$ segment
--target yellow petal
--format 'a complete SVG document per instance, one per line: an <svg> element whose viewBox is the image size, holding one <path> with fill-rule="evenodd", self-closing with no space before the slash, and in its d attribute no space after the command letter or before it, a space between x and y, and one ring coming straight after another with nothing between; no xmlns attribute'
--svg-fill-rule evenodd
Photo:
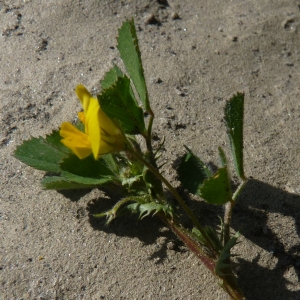
<svg viewBox="0 0 300 300"><path fill-rule="evenodd" d="M86 116L85 131L88 135L89 136L89 140L92 150L95 159L98 159L100 155L101 139L101 131L99 115L100 107L97 99L93 98L90 99L90 104L87 111Z"/></svg>
<svg viewBox="0 0 300 300"><path fill-rule="evenodd" d="M98 129L100 132L100 125L99 127L100 121L98 115L99 109L100 111L100 106L98 100L95 98L90 98L89 103L89 105L86 111L85 112L85 126L86 124L85 132L86 134L90 134L91 130L90 129L90 124L93 124L93 130L97 129L96 128L96 124L98 124L99 129ZM92 120L92 123L91 122Z"/></svg>
<svg viewBox="0 0 300 300"><path fill-rule="evenodd" d="M111 119L105 114L103 110L100 109L99 112L100 125L103 130L103 131L112 136L118 135L120 134L120 130L119 129Z"/></svg>
<svg viewBox="0 0 300 300"><path fill-rule="evenodd" d="M64 139L60 141L67 147L77 156L81 159L82 159L90 155L92 152L91 146L89 142L89 136L80 131L70 123L66 122L61 125L60 134Z"/></svg>
<svg viewBox="0 0 300 300"><path fill-rule="evenodd" d="M81 84L79 84L76 88L76 93L79 99L80 100L83 107L85 113L86 113L89 106L90 98L92 98L92 96L85 87Z"/></svg>
<svg viewBox="0 0 300 300"><path fill-rule="evenodd" d="M104 154L116 151L120 151L124 149L124 139L117 125L102 111L98 100L91 95L83 85L78 85L76 88L76 93L80 100L84 110L84 112L78 113L78 117L85 126L85 134L69 123L63 123L61 127L60 134L64 138L61 142L65 145L80 158L84 158L93 153L95 159L97 159Z"/></svg>
<svg viewBox="0 0 300 300"><path fill-rule="evenodd" d="M79 112L78 115L79 120L84 124L85 124L85 113L83 112Z"/></svg>

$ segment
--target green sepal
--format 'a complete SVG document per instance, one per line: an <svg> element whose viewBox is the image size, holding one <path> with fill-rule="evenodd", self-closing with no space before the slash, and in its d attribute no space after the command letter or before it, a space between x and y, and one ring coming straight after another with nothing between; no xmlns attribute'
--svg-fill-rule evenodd
<svg viewBox="0 0 300 300"><path fill-rule="evenodd" d="M117 47L120 53L121 58L123 61L127 71L133 83L143 105L146 110L149 111L151 110L149 101L147 88L144 75L144 71L141 58L141 54L139 48L134 21L133 19L125 21L122 26L119 30L119 35L117 39L118 44Z"/></svg>
<svg viewBox="0 0 300 300"><path fill-rule="evenodd" d="M243 130L244 108L244 93L238 93L232 97L226 104L225 109L225 117L224 117L227 129L227 133L229 137L230 145L231 150L233 158L235 168L238 175L242 180L246 179L244 174L243 159Z"/></svg>
<svg viewBox="0 0 300 300"><path fill-rule="evenodd" d="M177 170L178 176L183 188L187 189L191 194L199 195L199 189L202 185L205 179L207 179L213 175L212 173L206 166L197 156L193 154L191 150L186 147L188 152L184 155L179 166Z"/></svg>
<svg viewBox="0 0 300 300"><path fill-rule="evenodd" d="M230 186L229 175L227 169L227 167L223 167L218 170L213 176L205 180L203 184L199 189L200 195L204 200L210 204L220 205L224 204L232 199L232 194Z"/></svg>
<svg viewBox="0 0 300 300"><path fill-rule="evenodd" d="M36 169L56 173L60 173L60 169L59 162L70 153L70 150L63 145L60 141L62 139L59 134L59 131L54 131L49 135L44 138L41 137L37 138L32 138L29 140L25 141L20 145L17 148L14 153L15 157L24 163Z"/></svg>
<svg viewBox="0 0 300 300"><path fill-rule="evenodd" d="M105 89L102 94L98 95L98 99L102 110L113 120L117 120L120 125L126 134L144 134L146 130L144 120L144 116L142 108L138 106L134 94L130 85L130 79L124 75L124 77L118 77L113 85Z"/></svg>

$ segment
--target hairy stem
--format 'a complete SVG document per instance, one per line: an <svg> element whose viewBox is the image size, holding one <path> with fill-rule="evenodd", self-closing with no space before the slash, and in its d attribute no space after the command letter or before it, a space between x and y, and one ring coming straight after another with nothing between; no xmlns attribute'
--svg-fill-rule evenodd
<svg viewBox="0 0 300 300"><path fill-rule="evenodd" d="M225 204L224 221L224 234L223 232L224 244L223 243L224 247L229 240L230 238L230 232L231 220L232 212L234 204L235 203L231 200Z"/></svg>
<svg viewBox="0 0 300 300"><path fill-rule="evenodd" d="M162 176L156 168L141 156L132 149L131 155L144 164L160 181L164 183L182 207L193 222L195 227L196 227L204 238L206 242L207 246L211 251L213 253L216 255L216 251L213 245L208 237L206 233L195 216L187 205L174 188L168 181L165 177Z"/></svg>
<svg viewBox="0 0 300 300"><path fill-rule="evenodd" d="M235 204L238 196L241 192L247 182L247 180L244 180L239 186L233 195L232 199L225 205L224 220L224 245L229 241L230 237L230 233L231 221L232 211Z"/></svg>

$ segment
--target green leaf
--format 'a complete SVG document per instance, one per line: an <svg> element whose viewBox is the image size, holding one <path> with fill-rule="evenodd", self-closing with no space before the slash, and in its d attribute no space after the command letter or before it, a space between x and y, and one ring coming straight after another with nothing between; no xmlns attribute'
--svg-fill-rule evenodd
<svg viewBox="0 0 300 300"><path fill-rule="evenodd" d="M127 197L119 201L109 210L105 212L98 214L94 214L93 216L97 218L106 217L107 219L106 225L107 224L108 224L114 219L118 216L122 215L126 213L126 211L122 211L121 207L122 209L126 203L131 202L139 203L143 204L148 202L150 201L150 197L147 195L143 196L137 196L139 197L133 196Z"/></svg>
<svg viewBox="0 0 300 300"><path fill-rule="evenodd" d="M113 173L118 174L119 172L119 166L115 157L113 154L109 153L109 154L102 155L101 158L102 160Z"/></svg>
<svg viewBox="0 0 300 300"><path fill-rule="evenodd" d="M115 120L119 121L125 133L130 134L143 134L145 131L145 127L143 111L137 104L135 99L130 85L130 81L128 77L124 76L125 77L118 77L114 85L104 90L102 94L97 97L103 110L112 120L117 119Z"/></svg>
<svg viewBox="0 0 300 300"><path fill-rule="evenodd" d="M220 168L213 176L205 180L203 184L200 188L200 196L206 201L210 204L213 204L220 205L224 204L232 199L232 195L230 186L229 177L227 170L227 167L223 167L225 168Z"/></svg>
<svg viewBox="0 0 300 300"><path fill-rule="evenodd" d="M231 150L233 157L235 168L238 175L242 180L246 179L244 174L243 161L243 129L244 107L244 93L238 93L232 97L226 104L225 109L225 121L227 128L227 133L229 137L230 142Z"/></svg>
<svg viewBox="0 0 300 300"><path fill-rule="evenodd" d="M215 250L220 251L223 249L221 241L216 232L213 228L209 226L205 226L204 229L205 232L210 241L214 247ZM197 237L199 239L200 243L205 245L206 244L206 240L205 239L197 228L193 228L192 231Z"/></svg>
<svg viewBox="0 0 300 300"><path fill-rule="evenodd" d="M106 89L111 87L116 81L118 77L123 77L124 75L120 68L116 65L114 65L105 75L105 77L101 82L102 89Z"/></svg>
<svg viewBox="0 0 300 300"><path fill-rule="evenodd" d="M154 215L158 213L163 213L167 216L174 218L174 212L173 207L168 204L165 205L152 202L151 198L148 194L143 196L133 196L127 197L117 202L113 207L113 208L108 211L98 214L92 215L97 218L106 217L107 219L107 225L114 219L119 216L129 213L134 213L139 214L139 220L151 214ZM126 204L129 202L134 202L130 204Z"/></svg>
<svg viewBox="0 0 300 300"><path fill-rule="evenodd" d="M231 268L230 259L231 255L230 252L233 247L237 244L237 240L240 234L238 231L226 244L223 249L216 263L215 270L216 275L220 277L229 276L233 276Z"/></svg>
<svg viewBox="0 0 300 300"><path fill-rule="evenodd" d="M46 189L53 190L57 190L76 189L83 189L94 188L100 185L98 181L97 184L80 183L75 181L71 181L71 180L63 176L46 176L41 182L43 186Z"/></svg>
<svg viewBox="0 0 300 300"><path fill-rule="evenodd" d="M149 101L147 88L144 75L144 72L141 59L141 54L139 48L138 41L135 28L134 19L125 21L122 26L119 30L119 35L117 39L118 43L118 48L121 57L123 61L129 75L134 85L142 103L144 107L147 111L151 110Z"/></svg>
<svg viewBox="0 0 300 300"><path fill-rule="evenodd" d="M185 154L177 170L178 175L181 183L184 188L188 190L191 194L199 195L199 189L202 185L205 179L208 179L212 174L210 170L206 167L204 163L187 148L188 152L189 153Z"/></svg>
<svg viewBox="0 0 300 300"><path fill-rule="evenodd" d="M158 213L163 213L167 216L173 218L174 214L173 208L168 204L160 204L152 202L150 203L133 203L128 205L123 209L130 211L130 212L139 214L139 219L143 219L143 218L152 214L153 216Z"/></svg>
<svg viewBox="0 0 300 300"><path fill-rule="evenodd" d="M56 173L60 172L59 162L65 157L67 156L70 151L60 142L61 138L58 131L54 131L51 135L45 137L47 138L45 139L41 137L37 138L33 138L29 140L23 142L23 144L19 145L14 153L15 157L24 163L32 167L37 169Z"/></svg>
<svg viewBox="0 0 300 300"><path fill-rule="evenodd" d="M52 131L52 133L50 135L46 135L45 142L55 148L60 150L65 153L71 153L71 149L70 151L61 141L63 139L60 135L60 134L58 130L56 131ZM77 127L78 124L74 125Z"/></svg>
<svg viewBox="0 0 300 300"><path fill-rule="evenodd" d="M82 183L98 184L96 183L102 184L106 179L112 180L117 178L116 174L108 167L103 158L97 160L91 155L84 159L79 159L75 154L71 154L60 163L60 167L63 172L63 175L69 179Z"/></svg>

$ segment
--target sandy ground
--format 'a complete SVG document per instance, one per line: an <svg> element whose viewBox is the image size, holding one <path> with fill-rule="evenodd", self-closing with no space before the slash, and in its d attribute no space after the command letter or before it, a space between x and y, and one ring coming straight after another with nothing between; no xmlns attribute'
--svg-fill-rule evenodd
<svg viewBox="0 0 300 300"><path fill-rule="evenodd" d="M234 250L239 255L235 260L239 283L248 299L300 299L299 273L300 269L300 176L299 135L300 113L299 90L300 8L299 1L287 0L217 1L196 0L184 1L174 0L162 1L98 0L74 1L24 0L20 1L0 1L0 39L1 159L0 232L1 236L0 265L0 299L228 299L226 295L198 260L177 241L176 237L153 217L139 222L134 218L122 219L105 228L103 222L91 219L88 215L109 207L114 201L98 190L60 193L42 190L40 182L45 173L29 168L11 156L16 147L31 136L43 136L58 128L63 121L72 121L80 107L73 90L78 83L83 83L94 93L99 92L99 81L115 62L120 62L116 45L117 30L125 19L134 16L136 22L144 66L156 120L154 129L159 137L166 136L165 175L176 183L172 163L183 151L183 144L187 145L205 161L217 163L217 146L228 144L222 117L226 99L239 90L246 93L245 114L245 173L252 178L238 202L233 219L233 228L242 232L241 242ZM204 222L218 224L218 219L211 207L195 201L194 207ZM149 24L150 14L155 16L159 24Z"/></svg>

